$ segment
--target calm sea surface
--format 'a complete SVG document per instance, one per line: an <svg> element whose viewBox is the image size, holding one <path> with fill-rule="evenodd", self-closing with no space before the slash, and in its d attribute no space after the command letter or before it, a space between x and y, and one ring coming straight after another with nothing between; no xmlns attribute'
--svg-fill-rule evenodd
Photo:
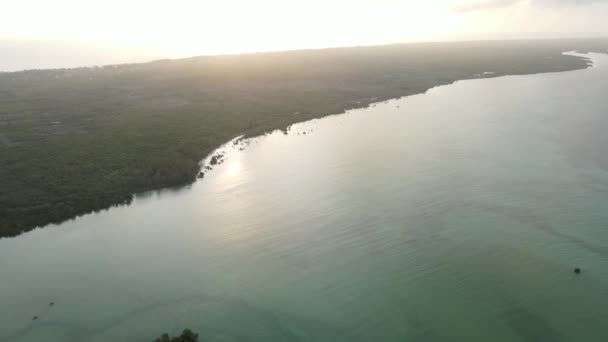
<svg viewBox="0 0 608 342"><path fill-rule="evenodd" d="M211 341L608 341L608 55L592 55L594 68L571 72L464 81L413 96L293 126L287 135L279 132L244 143L226 145L226 161L189 188L137 196L135 203L0 241L0 341L149 341L164 332L176 333L189 327ZM573 274L574 267L583 269L580 275Z"/></svg>

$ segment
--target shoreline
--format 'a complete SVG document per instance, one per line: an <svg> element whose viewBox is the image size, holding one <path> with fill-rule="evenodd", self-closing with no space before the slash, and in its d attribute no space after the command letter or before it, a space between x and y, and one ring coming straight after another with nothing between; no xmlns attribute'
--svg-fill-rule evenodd
<svg viewBox="0 0 608 342"><path fill-rule="evenodd" d="M423 92L371 102L364 106L347 109L343 112L330 114L302 121L295 122L284 128L277 129L252 136L248 135L244 132L225 142L213 150L202 159L200 163L201 168L195 179L188 183L171 187L155 189L133 194L134 198L139 197L155 194L161 194L166 191L180 191L189 189L196 182L203 179L206 174L213 171L215 167L223 163L225 155L230 152L222 151L227 147L242 141L246 142L250 140L262 138L267 135L273 134L279 132L288 135L291 126L322 119L333 116L347 115L350 111L366 109L376 105L389 102L389 101L398 100L418 95L423 95L436 88L450 86L463 81L473 81L496 78L514 76L525 76L556 73L571 72L585 70L594 67L593 61L589 58L584 54L572 51L562 53L565 55L569 55L578 57L587 60L592 63L586 67L578 69L550 72L543 72L527 74L505 75L488 74L484 77L473 77L466 79L460 79L448 84L438 85L432 87ZM218 157L219 161L215 164L210 163L213 157ZM203 176L199 176L202 171ZM245 146L240 149L248 148ZM45 227L36 227L40 229ZM249 143L244 144L249 146ZM608 52L604 54L608 55Z"/></svg>
<svg viewBox="0 0 608 342"><path fill-rule="evenodd" d="M105 211L113 207L130 204L136 196L146 193L160 191L164 189L180 189L192 185L197 179L201 171L205 166L204 161L212 158L218 149L236 139L253 139L279 130L285 131L291 126L295 124L325 117L344 114L350 110L366 108L389 100L398 99L414 95L424 94L434 88L453 84L461 81L500 77L581 70L592 67L583 56L569 56L572 58L564 59L557 55L555 59L560 59L564 62L557 70L551 69L546 64L544 70L517 70L513 73L505 73L497 72L478 77L473 74L464 75L460 78L440 80L424 88L416 89L407 89L397 90L402 95L394 94L395 90L390 91L385 94L369 93L364 97L357 97L351 100L337 100L329 105L339 110L332 110L328 107L326 112L321 110L314 112L294 112L290 115L283 116L280 120L270 120L238 132L218 145L208 147L203 149L201 153L205 156L197 162L196 172L191 173L187 180L141 187L135 191L125 194L122 201L112 200L100 202L95 208L80 210L76 213L67 215L61 219L52 221L48 220L45 224L23 225L23 229L11 229L7 232L2 232L2 226L0 222L0 237L7 238L18 236L32 229L42 229L51 225L56 225L95 212ZM563 53L563 57L569 57Z"/></svg>

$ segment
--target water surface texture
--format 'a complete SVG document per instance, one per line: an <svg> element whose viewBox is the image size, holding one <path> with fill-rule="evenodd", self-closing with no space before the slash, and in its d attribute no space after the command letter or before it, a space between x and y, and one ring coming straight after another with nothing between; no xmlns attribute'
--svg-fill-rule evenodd
<svg viewBox="0 0 608 342"><path fill-rule="evenodd" d="M592 55L594 68L571 72L464 81L417 95L293 126L287 135L279 132L246 143L228 144L226 161L189 188L137 196L135 203L0 241L0 341L149 341L164 332L176 333L189 327L211 341L608 341L608 55ZM574 275L573 268L582 267L582 274Z"/></svg>

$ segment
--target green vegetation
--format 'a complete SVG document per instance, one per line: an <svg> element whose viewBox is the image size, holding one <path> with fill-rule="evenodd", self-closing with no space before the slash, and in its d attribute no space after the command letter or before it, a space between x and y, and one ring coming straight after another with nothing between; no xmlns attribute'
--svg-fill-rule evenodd
<svg viewBox="0 0 608 342"><path fill-rule="evenodd" d="M129 202L134 193L193 182L198 172L198 162L219 145L240 134L252 136L287 127L293 123L336 113L387 99L424 92L432 87L464 79L580 69L588 66L582 58L561 55L562 50L606 51L608 40L558 40L552 41L522 41L413 44L203 57L91 68L28 71L15 73L0 73L0 236L14 236L38 226L60 222L82 214Z"/></svg>
<svg viewBox="0 0 608 342"><path fill-rule="evenodd" d="M180 336L174 337L170 337L168 334L164 334L160 337L156 339L155 338L155 342L198 342L198 334L193 333L190 329L185 329Z"/></svg>

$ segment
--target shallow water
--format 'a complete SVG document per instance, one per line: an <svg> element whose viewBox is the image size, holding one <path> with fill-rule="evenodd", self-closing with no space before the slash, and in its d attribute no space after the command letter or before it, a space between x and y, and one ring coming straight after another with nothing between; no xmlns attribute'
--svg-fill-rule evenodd
<svg viewBox="0 0 608 342"><path fill-rule="evenodd" d="M138 196L134 203L25 234L17 238L0 240L0 341L149 341L163 332L176 333L187 327L214 341L608 341L608 155L605 150L608 139L608 55L592 55L596 67L581 71L464 81L416 95L293 126L287 135L279 132L246 143L228 144L226 161L188 189L170 190ZM582 275L574 275L573 267L582 267Z"/></svg>

